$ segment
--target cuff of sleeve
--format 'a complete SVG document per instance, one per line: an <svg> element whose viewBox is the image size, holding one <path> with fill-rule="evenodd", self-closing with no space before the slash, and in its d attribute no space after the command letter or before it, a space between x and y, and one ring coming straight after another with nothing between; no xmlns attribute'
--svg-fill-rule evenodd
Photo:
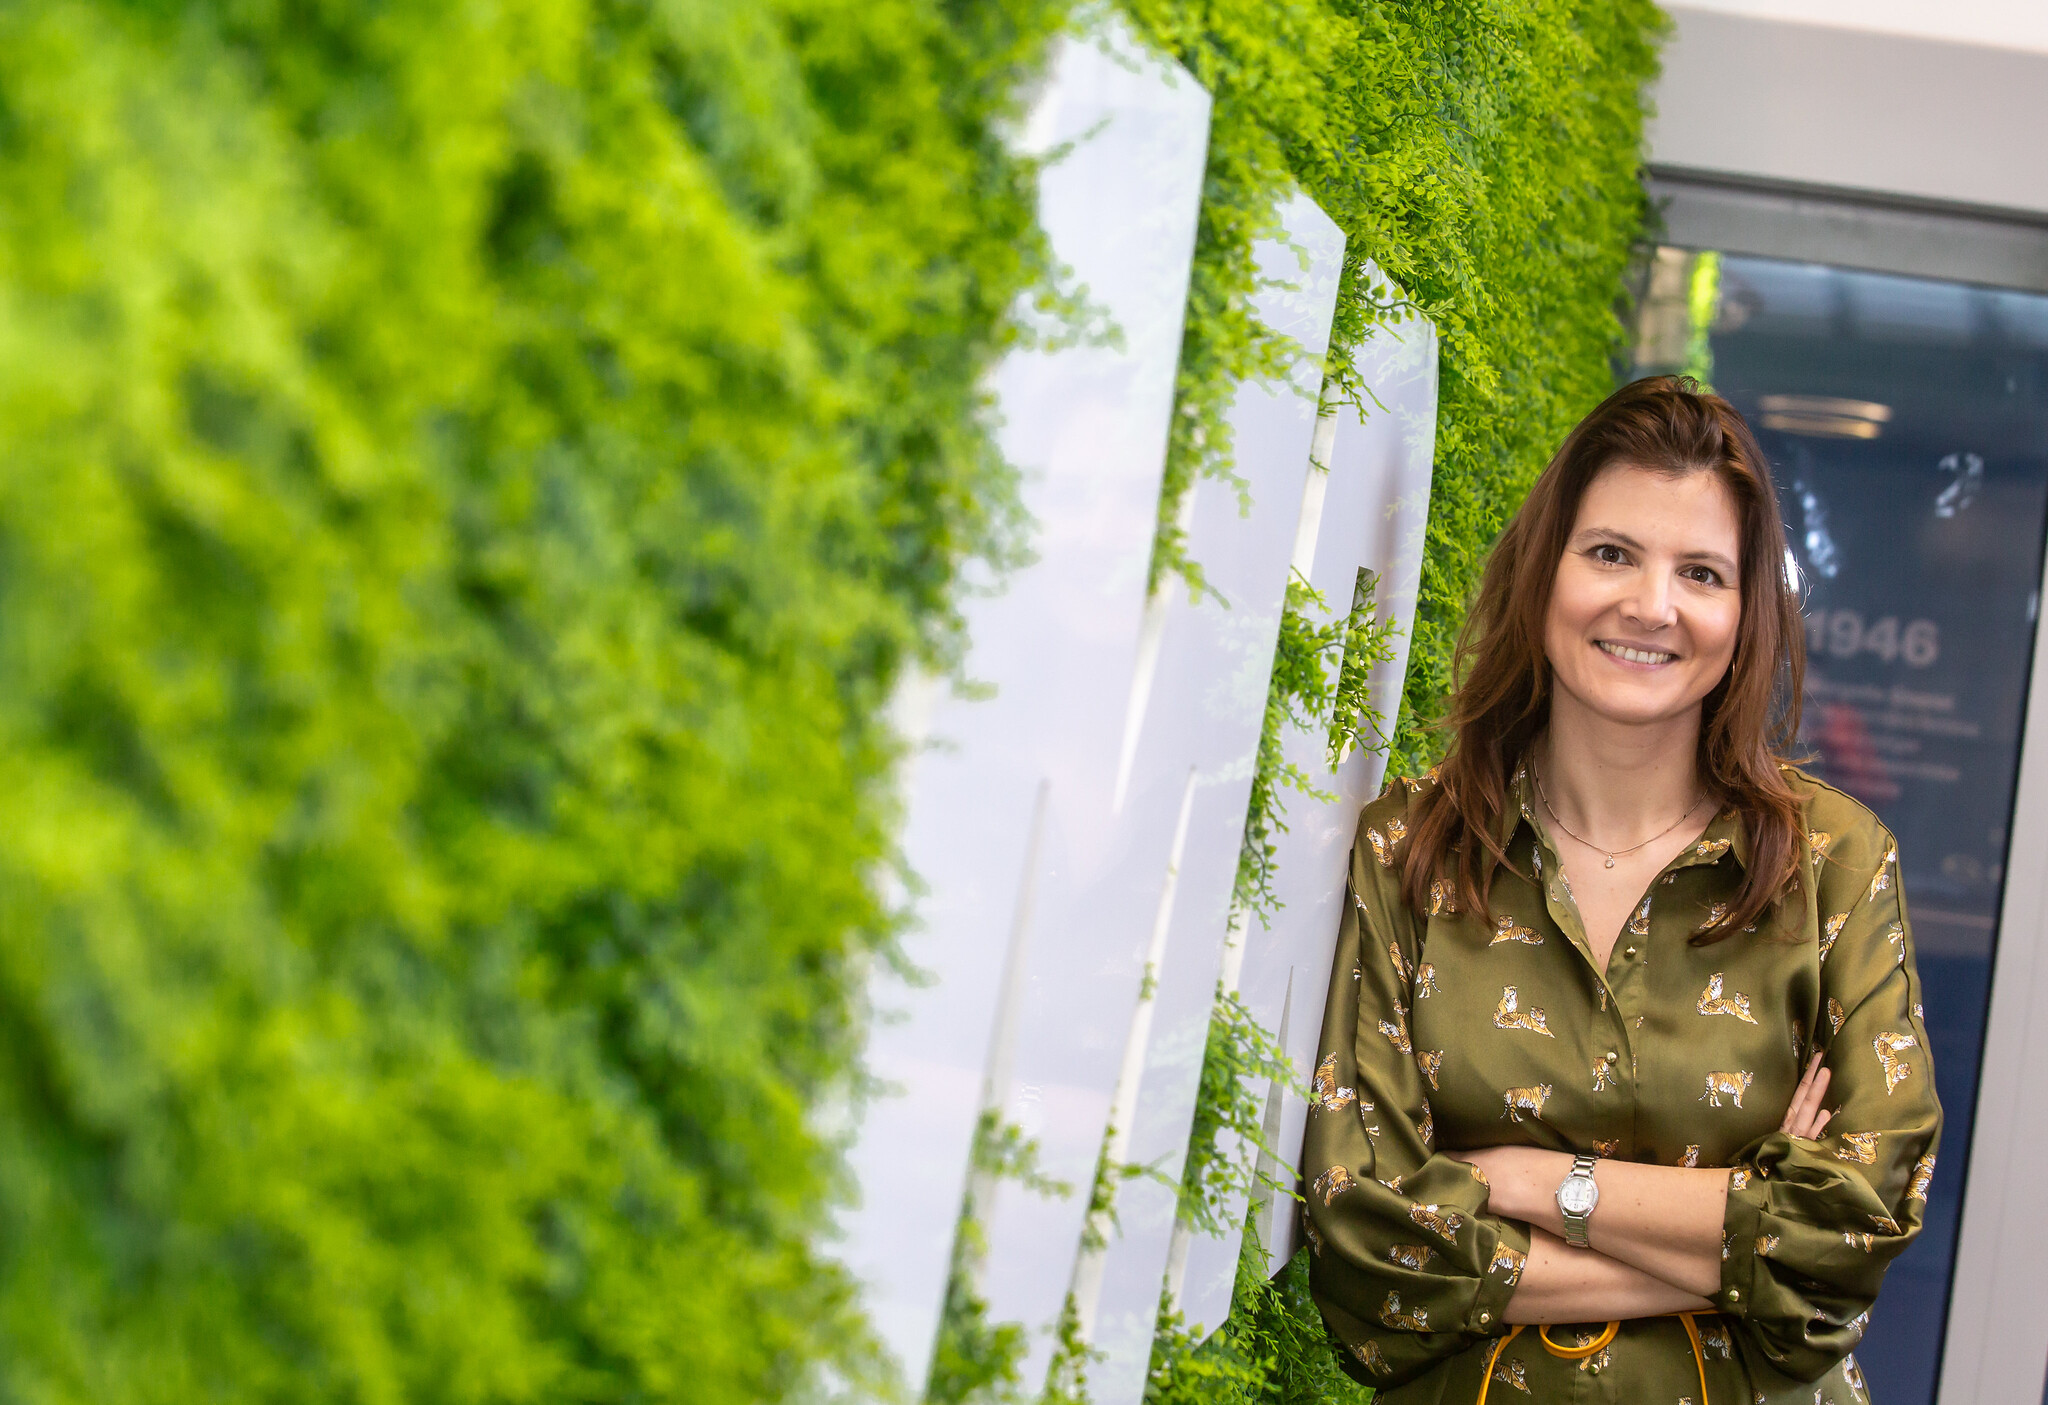
<svg viewBox="0 0 2048 1405"><path fill-rule="evenodd" d="M1507 1331L1506 1308L1525 1266L1530 1242L1528 1227L1520 1222L1507 1219L1495 1219L1488 1222L1496 1233L1488 1258L1488 1266L1480 1274L1464 1328L1468 1332L1489 1336L1499 1335Z"/></svg>
<svg viewBox="0 0 2048 1405"><path fill-rule="evenodd" d="M1711 1298L1718 1310L1733 1317L1747 1317L1754 1298L1753 1287L1764 1212L1760 1179L1752 1174L1751 1184L1740 1190L1731 1185L1727 1195L1724 1222L1720 1290Z"/></svg>

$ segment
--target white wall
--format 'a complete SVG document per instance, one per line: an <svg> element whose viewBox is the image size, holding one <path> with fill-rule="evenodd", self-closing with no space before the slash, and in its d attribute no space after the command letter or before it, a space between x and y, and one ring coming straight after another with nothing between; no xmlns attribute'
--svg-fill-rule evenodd
<svg viewBox="0 0 2048 1405"><path fill-rule="evenodd" d="M1655 111L1648 133L1651 161L1656 166L2048 216L2048 156L2043 156L2042 133L2048 130L2048 4L2041 0L1980 0L1944 5L1896 0L1710 0L1668 7L1676 25L1652 99Z"/></svg>

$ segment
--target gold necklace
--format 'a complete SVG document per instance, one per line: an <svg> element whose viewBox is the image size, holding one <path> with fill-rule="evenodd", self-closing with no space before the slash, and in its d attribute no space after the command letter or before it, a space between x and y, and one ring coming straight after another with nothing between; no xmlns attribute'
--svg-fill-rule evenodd
<svg viewBox="0 0 2048 1405"><path fill-rule="evenodd" d="M1673 823L1649 838L1625 849L1610 851L1578 834L1563 822L1549 800L1542 784L1539 772L1531 761L1530 771L1545 810L1553 822L1567 835L1588 849L1604 854L1606 868L1613 869L1617 857L1632 853L1669 834L1693 815L1708 798L1704 793Z"/></svg>

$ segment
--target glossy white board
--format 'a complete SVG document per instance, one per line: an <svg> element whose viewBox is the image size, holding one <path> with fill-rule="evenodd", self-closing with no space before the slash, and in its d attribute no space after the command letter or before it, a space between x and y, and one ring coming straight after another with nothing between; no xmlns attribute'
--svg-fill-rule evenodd
<svg viewBox="0 0 2048 1405"><path fill-rule="evenodd" d="M915 752L904 773L904 852L918 884L905 956L923 975L914 983L876 972L865 1067L884 1087L866 1108L848 1156L860 1199L841 1219L840 1257L862 1284L868 1313L914 1393L922 1390L939 1319L976 1123L986 1100L1043 1145L1048 1171L1075 1184L1074 1195L1046 1203L1003 1184L987 1208L993 1244L987 1285L1002 1299L998 1314L1044 1328L1064 1297L1123 1032L1136 993L1143 934L1104 926L1082 895L1118 851L1160 868L1140 836L1117 839L1111 794L1145 605L1145 584L1206 150L1209 98L1183 71L1146 53L1114 22L1088 38L1063 41L1022 139L1032 151L1058 154L1041 179L1039 217L1056 256L1118 336L1011 355L993 377L1003 450L1019 471L1034 560L1000 580L968 583L965 689L942 680L908 684L897 708ZM1075 1052L1046 1037L1053 1028L1073 1030Z"/></svg>

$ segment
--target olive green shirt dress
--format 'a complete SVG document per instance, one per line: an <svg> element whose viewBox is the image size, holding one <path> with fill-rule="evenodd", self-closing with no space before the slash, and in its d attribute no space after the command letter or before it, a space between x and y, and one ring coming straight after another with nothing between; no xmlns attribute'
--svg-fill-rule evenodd
<svg viewBox="0 0 2048 1405"><path fill-rule="evenodd" d="M1740 818L1725 811L1652 882L1600 969L1522 767L1501 830L1513 868L1495 876L1492 919L1458 909L1446 883L1421 915L1398 897L1409 808L1431 781L1395 782L1361 814L1303 1149L1312 1290L1353 1374L1390 1405L1476 1399L1530 1244L1526 1225L1489 1214L1486 1184L1445 1150L1516 1144L1657 1164L1731 1168L1716 1313L1698 1316L1711 1405L1858 1405L1870 1397L1853 1357L1887 1265L1919 1232L1941 1126L1894 838L1861 803L1792 767L1786 774L1805 804L1807 897L1783 900L1750 931L1701 947L1687 941L1732 900L1748 850ZM1490 1401L1700 1405L1701 1374L1681 1319L1626 1320L1610 1344L1578 1361L1552 1356L1529 1328L1500 1352L1491 1372ZM1825 1051L1834 1117L1819 1141L1778 1130L1811 1051ZM1591 1343L1602 1324L1549 1329L1558 1345Z"/></svg>

